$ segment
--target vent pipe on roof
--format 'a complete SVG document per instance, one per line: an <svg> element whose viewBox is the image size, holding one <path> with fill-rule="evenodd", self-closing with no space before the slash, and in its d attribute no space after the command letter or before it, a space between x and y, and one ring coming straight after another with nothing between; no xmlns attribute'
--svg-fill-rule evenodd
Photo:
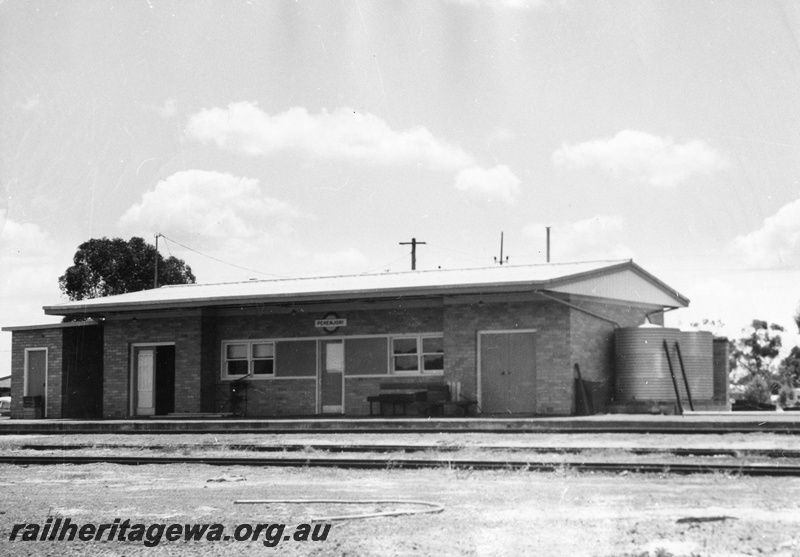
<svg viewBox="0 0 800 557"><path fill-rule="evenodd" d="M505 263L503 262L508 263L508 256L506 256L504 261L503 255L504 241L504 234L501 230L500 251L500 256L499 261L497 257L494 258L495 263L500 263L498 264L502 265Z"/></svg>
<svg viewBox="0 0 800 557"><path fill-rule="evenodd" d="M550 264L550 231L551 227L547 225L546 230L546 262Z"/></svg>

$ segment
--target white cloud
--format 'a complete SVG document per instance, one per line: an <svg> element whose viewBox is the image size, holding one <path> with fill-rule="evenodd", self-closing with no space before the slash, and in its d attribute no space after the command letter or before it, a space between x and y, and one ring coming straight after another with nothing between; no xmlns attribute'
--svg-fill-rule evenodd
<svg viewBox="0 0 800 557"><path fill-rule="evenodd" d="M51 239L38 225L31 223L21 223L8 218L6 209L0 209L0 256L3 260L12 264L22 264L43 259L53 255L53 251ZM1 266L5 271L13 267L7 266Z"/></svg>
<svg viewBox="0 0 800 557"><path fill-rule="evenodd" d="M800 198L782 207L776 214L765 219L761 228L748 234L739 236L732 241L730 248L730 252L749 266L760 267L771 267L789 264L797 265L800 260L800 218Z"/></svg>
<svg viewBox="0 0 800 557"><path fill-rule="evenodd" d="M624 220L617 216L598 215L587 219L575 222L565 222L549 225L551 229L551 262L560 262L617 259L628 259L633 257L633 251L624 244ZM524 227L523 232L540 253L546 254L546 224L532 224Z"/></svg>
<svg viewBox="0 0 800 557"><path fill-rule="evenodd" d="M262 242L272 236L280 223L300 215L299 211L287 203L265 195L257 179L237 177L227 173L199 170L189 170L176 173L158 183L154 188L143 195L141 202L130 207L119 220L119 227L141 236L162 231L166 236L174 235L176 242L183 238L201 239L203 245L218 246L225 244Z"/></svg>
<svg viewBox="0 0 800 557"><path fill-rule="evenodd" d="M339 108L331 112L323 111L319 114L310 114L305 108L296 107L274 115L267 114L253 102L230 103L227 108L204 109L190 117L187 126L187 136L204 143L212 143L225 150L252 156L268 156L283 152L297 152L314 159L348 161L379 165L422 164L432 169L456 172L456 188L474 194L494 196L508 202L519 192L519 179L504 165L489 169L478 166L471 155L460 148L435 137L424 126L402 131L393 130L384 120L372 114L358 112L349 108ZM491 137L500 140L507 139L510 132L496 129Z"/></svg>
<svg viewBox="0 0 800 557"><path fill-rule="evenodd" d="M489 202L495 199L511 204L520 190L520 180L504 165L499 165L493 168L487 169L476 166L469 167L459 171L456 175L455 182L456 189L467 192L475 196L486 197Z"/></svg>
<svg viewBox="0 0 800 557"><path fill-rule="evenodd" d="M404 131L394 131L383 119L368 113L360 113L349 108L339 108L332 112L323 111L319 114L309 114L305 108L296 107L275 115L268 114L251 102L237 102L223 108L205 109L191 116L187 126L187 135L205 143L214 143L223 149L250 155L270 155L283 151L299 151L309 156L324 159L352 160L376 164L422 163L437 169L458 169L472 164L472 158L461 149L435 138L424 126Z"/></svg>
<svg viewBox="0 0 800 557"><path fill-rule="evenodd" d="M692 140L685 143L675 143L672 138L664 138L635 130L623 130L611 138L590 141L573 145L565 144L553 154L552 159L557 166L588 167L597 167L602 168L636 183L644 182L654 186L665 187L673 187L696 175L707 175L726 168L729 164L723 155L699 140Z"/></svg>

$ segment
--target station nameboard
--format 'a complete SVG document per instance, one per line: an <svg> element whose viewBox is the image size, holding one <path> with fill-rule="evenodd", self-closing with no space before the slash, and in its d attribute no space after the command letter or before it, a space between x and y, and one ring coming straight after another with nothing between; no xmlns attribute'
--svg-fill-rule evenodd
<svg viewBox="0 0 800 557"><path fill-rule="evenodd" d="M347 318L327 318L325 319L320 319L315 321L315 327L317 328L332 329L347 326Z"/></svg>

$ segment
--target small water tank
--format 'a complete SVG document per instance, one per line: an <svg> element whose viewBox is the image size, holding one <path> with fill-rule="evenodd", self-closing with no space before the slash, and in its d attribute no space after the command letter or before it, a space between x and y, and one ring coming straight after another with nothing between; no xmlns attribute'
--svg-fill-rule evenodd
<svg viewBox="0 0 800 557"><path fill-rule="evenodd" d="M620 402L639 400L675 400L675 392L664 348L664 339L670 344L672 357L675 342L681 340L681 332L677 329L654 326L641 326L643 327L617 329L615 337L616 353L616 366L615 399ZM673 357L673 366L677 365L677 359Z"/></svg>
<svg viewBox="0 0 800 557"><path fill-rule="evenodd" d="M682 403L688 402L685 384L688 380L692 401L709 401L713 399L714 387L713 334L705 331L682 332L677 329L647 325L636 328L624 328L616 330L616 375L615 398L620 402L637 400L674 401L676 397L668 360L664 348L664 340L668 343L671 362ZM680 344L680 351L686 376L685 381L681 369L676 343Z"/></svg>
<svg viewBox="0 0 800 557"><path fill-rule="evenodd" d="M714 391L713 333L705 331L687 331L681 333L680 344L680 349L691 393L692 399L696 401L713 399ZM675 367L677 373L679 373L679 367ZM681 390L682 396L685 391Z"/></svg>

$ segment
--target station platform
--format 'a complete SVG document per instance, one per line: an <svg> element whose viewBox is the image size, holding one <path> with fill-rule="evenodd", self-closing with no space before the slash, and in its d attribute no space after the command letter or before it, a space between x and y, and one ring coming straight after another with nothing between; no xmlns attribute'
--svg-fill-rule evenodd
<svg viewBox="0 0 800 557"><path fill-rule="evenodd" d="M668 433L683 434L700 433L767 432L789 434L800 434L800 412L688 412L682 415L647 415L613 414L567 417L513 417L425 418L406 418L310 417L247 419L236 418L182 419L77 420L61 419L0 419L0 435L25 434L79 434L83 433L126 434L144 433L148 434L279 433L389 433L458 432L513 433Z"/></svg>

